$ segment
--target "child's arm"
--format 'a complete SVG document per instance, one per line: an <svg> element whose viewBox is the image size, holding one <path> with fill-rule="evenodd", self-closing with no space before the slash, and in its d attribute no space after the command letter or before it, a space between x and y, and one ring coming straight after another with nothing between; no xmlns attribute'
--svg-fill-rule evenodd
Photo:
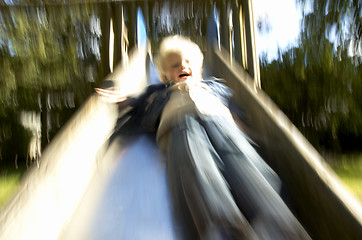
<svg viewBox="0 0 362 240"><path fill-rule="evenodd" d="M106 101L112 103L117 103L120 109L125 107L129 107L125 113L121 115L117 122L117 127L115 131L120 132L126 133L145 132L154 132L157 126L158 122L158 118L161 113L163 106L167 101L167 97L168 95L166 91L167 86L163 84L149 85L144 92L138 96L133 97L131 96L123 96L120 91L115 90L111 88L105 89L95 88L95 91Z"/></svg>
<svg viewBox="0 0 362 240"><path fill-rule="evenodd" d="M120 91L114 90L98 88L95 88L96 93L100 96L101 96L104 101L106 102L113 103L117 103L119 108L121 109L126 106L129 105L132 100L130 97L121 95Z"/></svg>
<svg viewBox="0 0 362 240"><path fill-rule="evenodd" d="M97 93L99 95L105 98L104 99L104 100L111 103L119 103L124 101L128 99L128 97L126 96L122 96L119 91L106 89L99 88L95 88L95 90Z"/></svg>

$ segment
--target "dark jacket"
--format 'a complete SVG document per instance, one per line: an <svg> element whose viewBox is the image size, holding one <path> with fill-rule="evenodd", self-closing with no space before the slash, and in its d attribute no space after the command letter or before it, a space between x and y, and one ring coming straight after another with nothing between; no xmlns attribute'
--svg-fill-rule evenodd
<svg viewBox="0 0 362 240"><path fill-rule="evenodd" d="M131 99L129 106L133 107L125 114L118 119L116 128L116 132L125 134L144 133L156 133L159 123L161 114L164 107L170 97L169 84L157 84L148 86L145 92L138 97ZM224 80L215 78L208 78L210 79L202 80L209 88L212 94L219 98L221 102L227 106L230 106L231 102L230 100L233 94L230 88L223 84Z"/></svg>

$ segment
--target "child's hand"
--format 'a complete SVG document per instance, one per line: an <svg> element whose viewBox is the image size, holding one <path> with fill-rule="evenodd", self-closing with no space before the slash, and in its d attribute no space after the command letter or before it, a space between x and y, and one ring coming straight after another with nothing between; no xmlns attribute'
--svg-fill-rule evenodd
<svg viewBox="0 0 362 240"><path fill-rule="evenodd" d="M99 88L95 88L95 92L96 91L98 95L102 96L106 102L115 103L120 103L125 101L126 99L127 101L127 97L123 96L122 96L120 92L115 90L111 90Z"/></svg>

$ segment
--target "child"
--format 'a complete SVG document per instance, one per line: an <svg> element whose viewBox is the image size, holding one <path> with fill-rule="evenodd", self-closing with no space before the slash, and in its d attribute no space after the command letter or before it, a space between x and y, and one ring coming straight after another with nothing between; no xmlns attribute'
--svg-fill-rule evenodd
<svg viewBox="0 0 362 240"><path fill-rule="evenodd" d="M187 38L180 36L165 37L160 46L160 52L156 62L162 84L149 87L145 93L135 100L131 100L130 104L134 107L129 113L130 118L124 128L129 129L132 125L141 126L147 131L154 131L160 148L167 154L167 169L169 186L177 218L181 220L189 233L194 225L197 231L197 238L204 239L309 239L308 235L284 203L277 193L279 180L276 175L260 157L249 142L247 138L238 128L234 121L228 106L232 91L215 79L206 80L202 79L202 68L203 56L199 47ZM117 102L127 100L123 96L119 96L105 90L98 89L97 92ZM191 236L185 236L186 239L195 239Z"/></svg>

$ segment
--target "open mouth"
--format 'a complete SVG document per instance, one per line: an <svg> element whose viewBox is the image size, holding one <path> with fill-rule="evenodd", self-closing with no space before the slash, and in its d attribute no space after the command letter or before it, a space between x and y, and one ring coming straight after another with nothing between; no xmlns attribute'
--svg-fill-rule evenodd
<svg viewBox="0 0 362 240"><path fill-rule="evenodd" d="M181 74L177 77L182 78L187 77L191 75L188 73L183 73Z"/></svg>

